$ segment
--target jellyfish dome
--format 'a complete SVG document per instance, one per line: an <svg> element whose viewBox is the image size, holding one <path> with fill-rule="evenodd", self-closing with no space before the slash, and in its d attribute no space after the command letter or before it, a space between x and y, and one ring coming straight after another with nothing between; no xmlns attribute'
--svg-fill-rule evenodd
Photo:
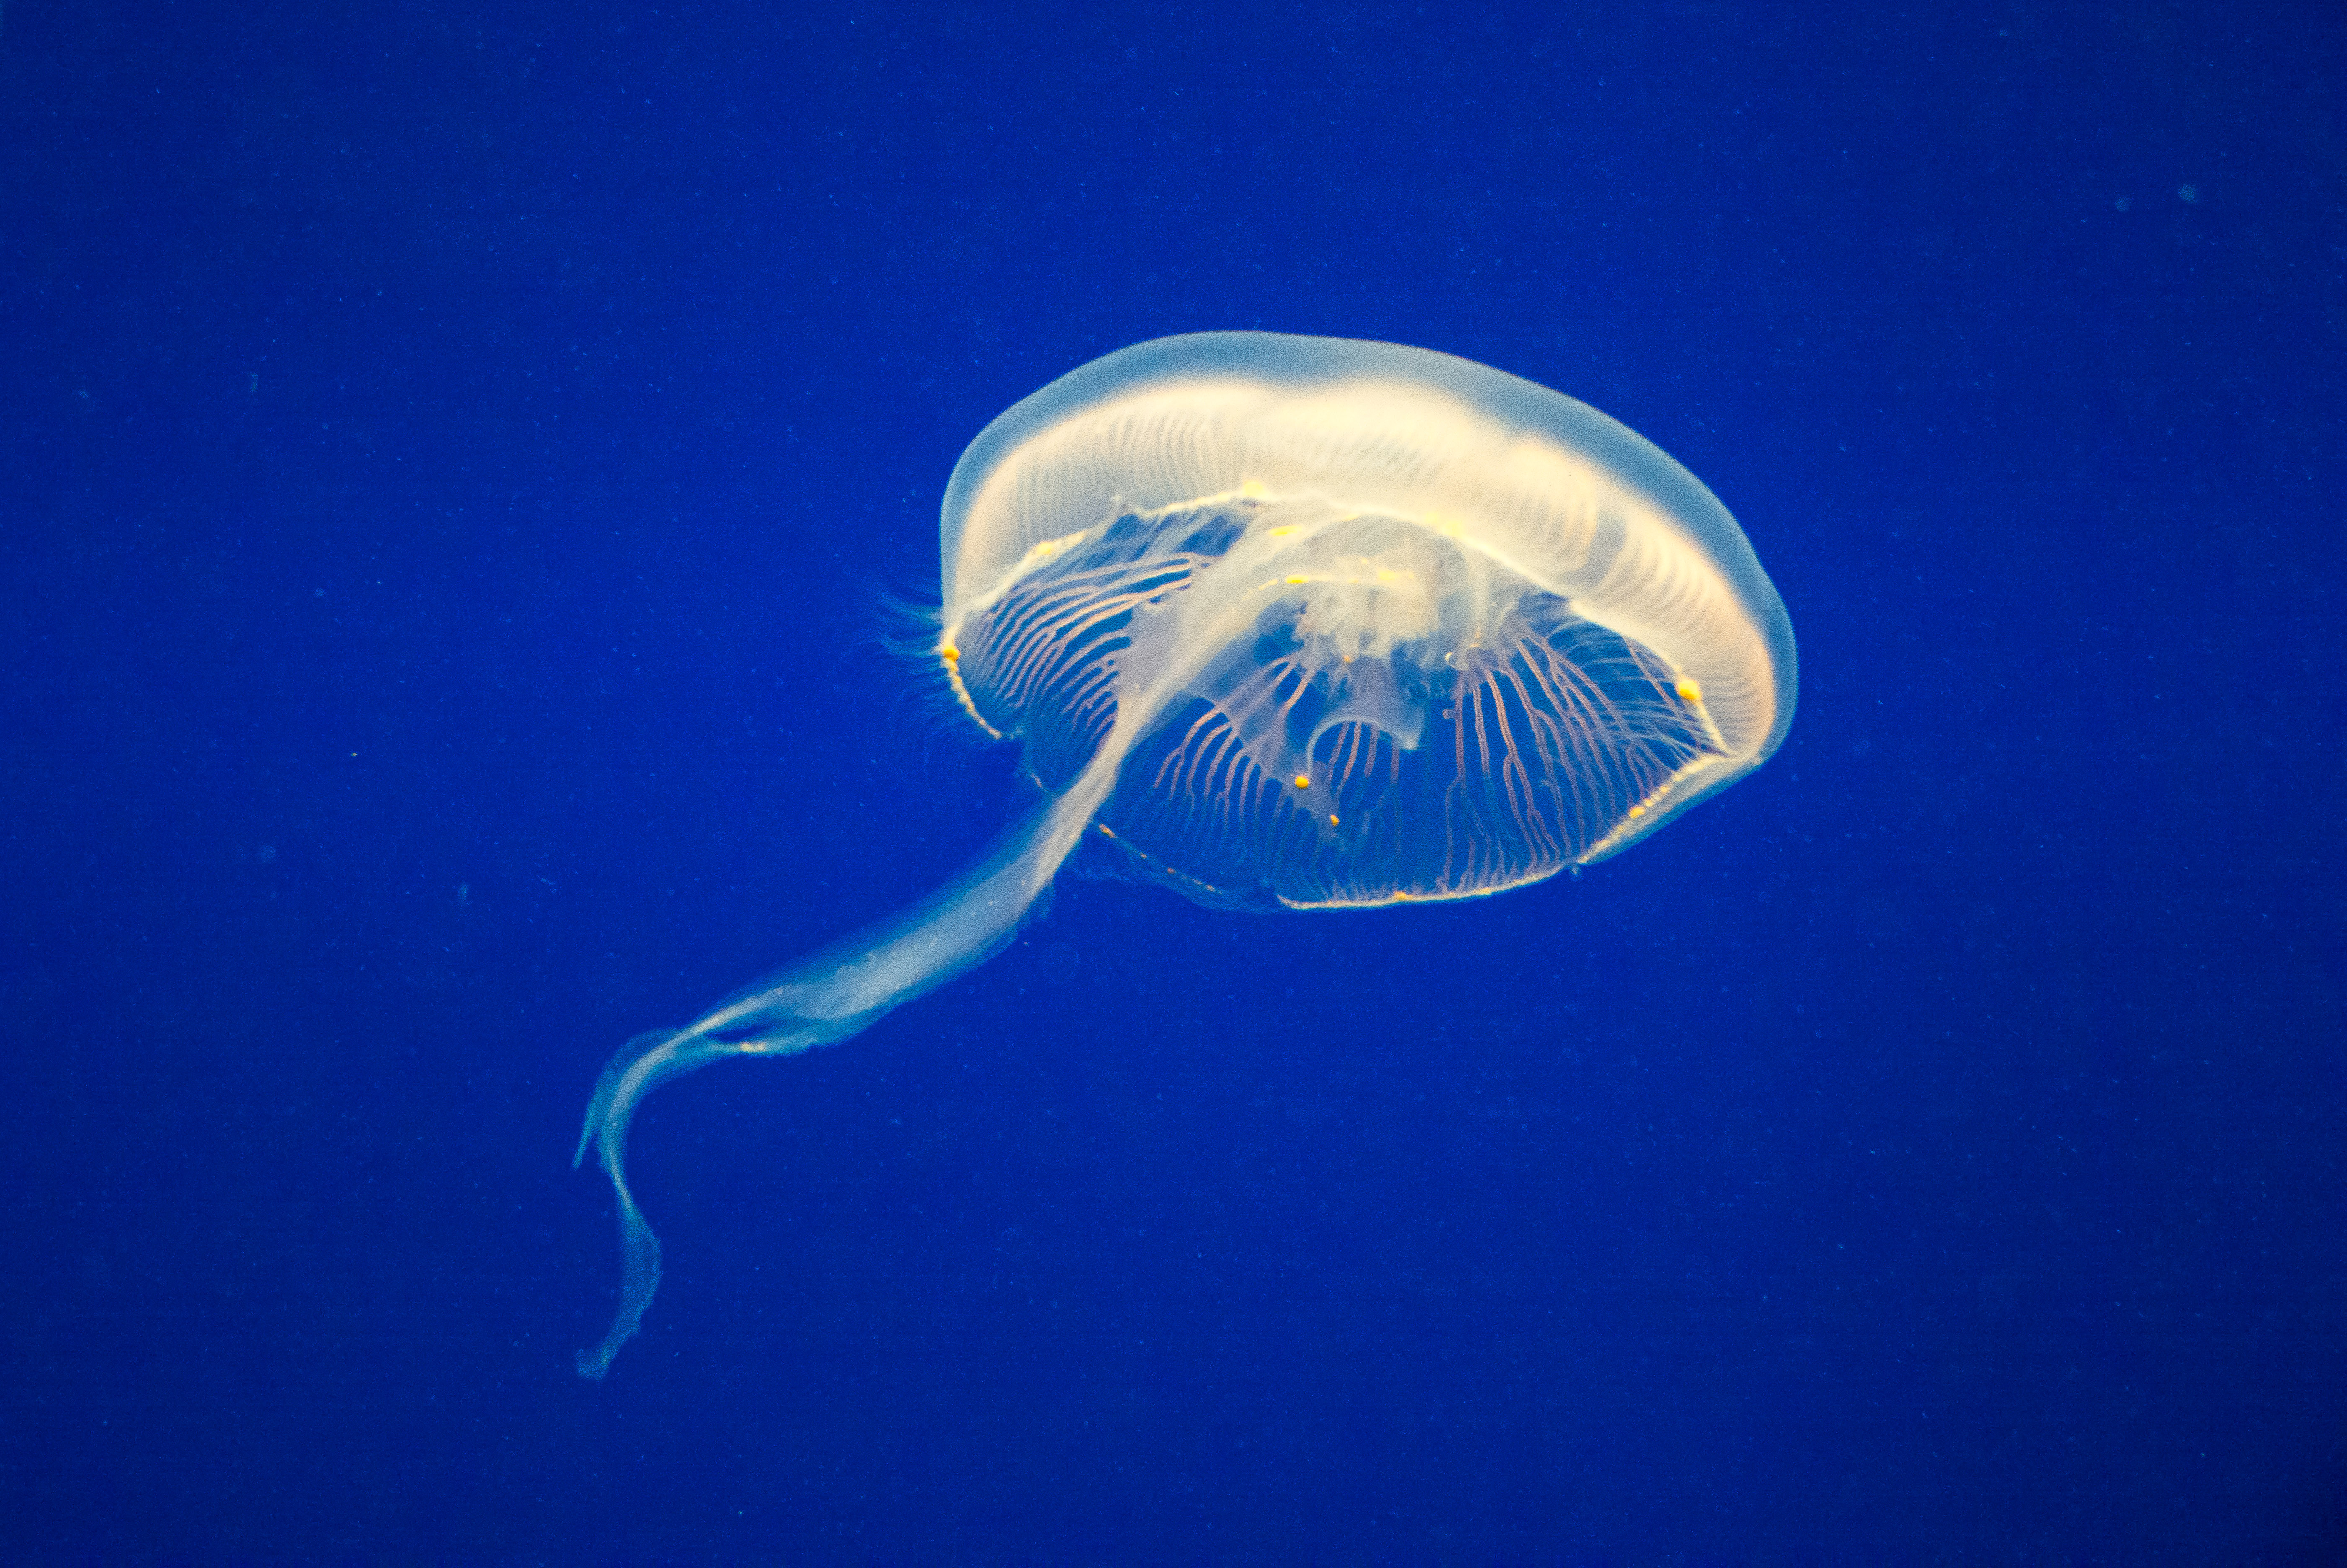
<svg viewBox="0 0 2347 1568"><path fill-rule="evenodd" d="M1260 333L1205 333L1146 342L1093 361L1022 400L985 428L957 465L944 497L938 661L961 706L990 734L1016 743L1043 800L979 864L893 920L783 968L684 1026L636 1036L603 1072L579 1146L596 1149L618 1197L626 1272L615 1323L579 1368L600 1378L653 1297L661 1254L625 1180L625 1133L641 1097L661 1081L726 1055L784 1055L846 1039L997 950L1041 904L1061 866L1088 839L1118 866L1211 905L1270 910L1338 908L1485 896L1613 855L1767 759L1790 725L1796 690L1794 641L1784 610L1736 521L1702 484L1653 445L1586 405L1496 370L1422 348Z"/></svg>
<svg viewBox="0 0 2347 1568"><path fill-rule="evenodd" d="M1794 647L1784 610L1732 517L1693 476L1648 442L1584 404L1471 361L1403 345L1258 333L1211 333L1147 342L1094 361L1015 405L981 434L957 466L944 504L942 658L969 713L993 733L1024 741L1029 771L1049 790L1067 786L1120 731L1116 782L1095 823L1142 871L1206 902L1305 908L1486 895L1612 855L1763 761L1785 734L1794 707Z"/></svg>

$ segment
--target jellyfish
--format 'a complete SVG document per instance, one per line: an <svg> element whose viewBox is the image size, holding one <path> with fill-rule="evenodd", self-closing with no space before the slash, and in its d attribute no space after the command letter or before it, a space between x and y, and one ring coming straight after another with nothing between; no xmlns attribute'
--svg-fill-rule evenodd
<svg viewBox="0 0 2347 1568"><path fill-rule="evenodd" d="M768 976L684 1026L636 1035L600 1075L573 1164L594 1147L615 1191L625 1266L616 1318L578 1369L599 1378L639 1327L660 1278L660 1246L629 1188L623 1153L631 1115L655 1085L726 1056L787 1056L846 1039L999 951L1043 905L1061 864L1089 838L1113 866L1214 907L1266 911L1344 909L1484 897L1614 856L1766 760L1786 733L1796 701L1796 651L1787 614L1736 520L1691 473L1624 425L1568 396L1464 358L1385 343L1223 331L1143 342L1082 365L1017 404L984 429L958 461L944 494L936 661L958 706L985 734L1016 743L1040 803L974 866L904 913Z"/></svg>

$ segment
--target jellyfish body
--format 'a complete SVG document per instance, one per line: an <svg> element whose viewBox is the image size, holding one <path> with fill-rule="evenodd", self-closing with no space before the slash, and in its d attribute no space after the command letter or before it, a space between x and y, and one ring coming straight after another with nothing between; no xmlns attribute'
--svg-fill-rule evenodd
<svg viewBox="0 0 2347 1568"><path fill-rule="evenodd" d="M897 918L786 968L682 1028L638 1035L612 1060L589 1105L578 1157L597 1147L619 1202L627 1276L615 1323L579 1368L599 1378L638 1324L658 1282L659 1247L626 1185L623 1140L641 1097L660 1081L727 1054L789 1054L844 1039L997 951L1042 900L1063 861L1091 834L1132 871L1210 905L1273 910L1345 907L1485 896L1613 855L1767 759L1789 726L1795 694L1795 646L1783 608L1735 520L1696 478L1638 435L1571 398L1475 363L1401 345L1255 333L1211 333L1146 342L1092 362L1019 403L983 431L957 465L943 504L940 661L964 709L992 735L1017 742L1045 801L977 866Z"/></svg>

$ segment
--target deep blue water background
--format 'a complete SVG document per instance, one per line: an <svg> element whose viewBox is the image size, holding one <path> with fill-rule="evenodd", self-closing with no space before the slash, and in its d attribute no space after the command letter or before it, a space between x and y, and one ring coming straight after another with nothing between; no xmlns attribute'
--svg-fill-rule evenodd
<svg viewBox="0 0 2347 1568"><path fill-rule="evenodd" d="M2332 5L1006 8L17 1L0 33L0 812L8 1083L0 1109L0 1556L11 1562L2336 1563L2347 1528L2347 1118L2342 858L2347 360L2347 15ZM1246 326L1399 340L1472 356L1592 401L1672 451L1737 513L1789 608L1802 650L1801 713L1774 763L1620 860L1487 903L1310 918L1214 914L1149 887L1065 877L1055 911L1000 958L834 1052L712 1070L661 1092L638 1122L633 1172L671 1265L644 1332L600 1386L570 1369L606 1323L618 1273L607 1186L567 1167L588 1090L612 1049L941 882L1021 808L1008 757L963 745L884 646L883 595L934 590L936 502L961 445L1018 396L1111 347L1176 330Z"/></svg>

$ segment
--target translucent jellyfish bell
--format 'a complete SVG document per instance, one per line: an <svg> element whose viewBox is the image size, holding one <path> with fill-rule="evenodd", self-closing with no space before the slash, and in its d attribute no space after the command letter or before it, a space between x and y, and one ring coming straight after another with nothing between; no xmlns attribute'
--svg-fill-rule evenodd
<svg viewBox="0 0 2347 1568"><path fill-rule="evenodd" d="M616 1322L579 1367L598 1378L636 1327L658 1282L659 1251L624 1179L624 1134L637 1102L657 1082L726 1054L789 1054L844 1039L997 951L1041 902L1059 867L1089 833L1131 870L1208 904L1267 909L1341 907L1484 896L1613 855L1766 760L1794 711L1795 651L1786 613L1735 520L1694 477L1634 432L1571 398L1475 363L1402 345L1255 333L1211 333L1155 340L1107 355L1057 380L994 420L958 463L943 504L940 662L963 706L992 735L1017 742L1045 801L979 866L897 919L791 966L685 1027L636 1036L602 1074L579 1147L596 1146L617 1191L627 1271Z"/></svg>

